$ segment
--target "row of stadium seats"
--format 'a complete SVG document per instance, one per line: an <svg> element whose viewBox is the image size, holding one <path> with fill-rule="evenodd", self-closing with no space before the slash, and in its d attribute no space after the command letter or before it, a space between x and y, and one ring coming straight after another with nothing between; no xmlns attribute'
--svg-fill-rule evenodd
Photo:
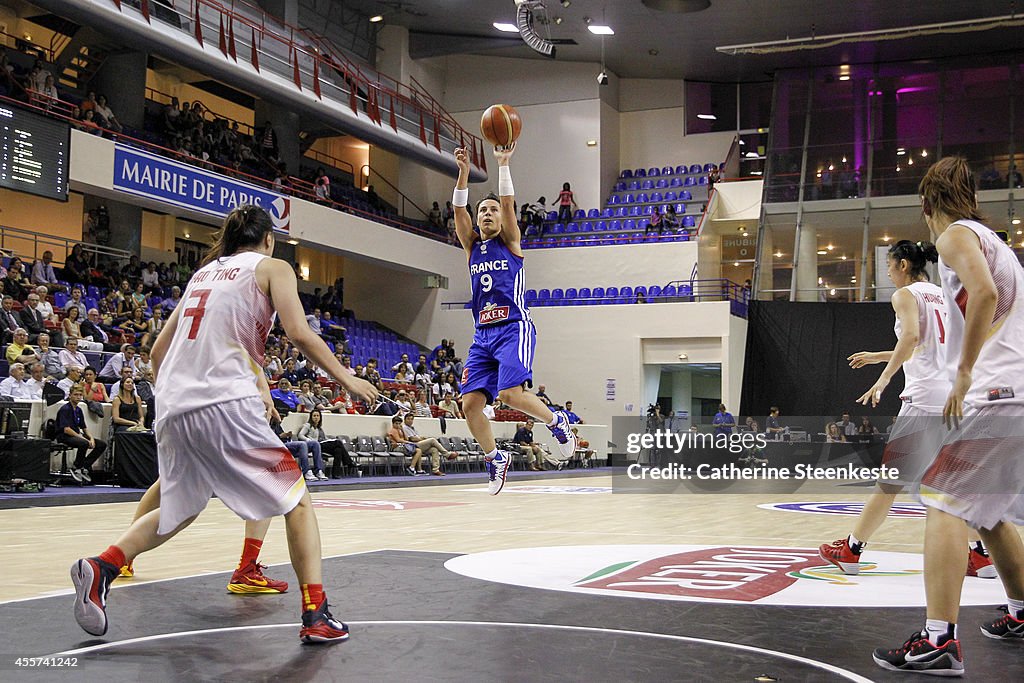
<svg viewBox="0 0 1024 683"><path fill-rule="evenodd" d="M689 241L690 237L686 231L675 234L660 234L652 233L645 235L642 231L633 233L605 233L600 236L594 235L582 235L576 234L569 236L534 238L525 238L521 244L524 249L565 247L604 246L631 244L671 242L682 242Z"/></svg>
<svg viewBox="0 0 1024 683"><path fill-rule="evenodd" d="M688 167L685 165L657 167L652 167L647 169L639 168L634 170L628 169L624 169L620 175L621 178L644 177L657 177L662 176L710 173L717 165L709 162L703 165L697 164L693 164Z"/></svg>
<svg viewBox="0 0 1024 683"><path fill-rule="evenodd" d="M551 235L615 231L630 231L646 229L651 222L646 218L628 218L624 220L615 219L607 221L584 221L580 223L572 222L567 224L557 223L545 230L545 234ZM696 224L696 218L692 215L682 216L682 228L693 228Z"/></svg>
<svg viewBox="0 0 1024 683"><path fill-rule="evenodd" d="M631 191L661 189L671 188L704 186L708 184L708 180L707 176L694 177L695 176L688 176L684 178L674 177L670 179L661 178L656 181L648 179L641 181L631 181L627 183L622 181L617 182L613 189L618 192L625 191Z"/></svg>
<svg viewBox="0 0 1024 683"><path fill-rule="evenodd" d="M666 202L685 201L689 201L693 199L692 193L688 191L682 191L678 193L670 190L664 193L655 191L651 193L642 192L635 194L628 192L621 195L617 193L613 193L609 198L609 204L613 205L620 204L631 204L636 203L640 204Z"/></svg>
<svg viewBox="0 0 1024 683"><path fill-rule="evenodd" d="M529 307L576 305L601 305L638 303L638 297L642 296L645 303L650 303L689 300L692 296L692 285L668 285L664 287L657 285L651 286L637 286L580 288L527 290L525 294L526 302Z"/></svg>

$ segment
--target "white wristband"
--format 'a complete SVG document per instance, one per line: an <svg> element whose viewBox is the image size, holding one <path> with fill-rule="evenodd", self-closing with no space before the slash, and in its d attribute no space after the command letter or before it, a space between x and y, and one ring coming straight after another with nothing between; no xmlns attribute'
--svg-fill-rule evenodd
<svg viewBox="0 0 1024 683"><path fill-rule="evenodd" d="M509 166L499 166L498 173L498 192L499 196L514 196L514 189L511 177Z"/></svg>
<svg viewBox="0 0 1024 683"><path fill-rule="evenodd" d="M466 207L468 204L469 192L468 188L455 188L453 192L452 204L456 207Z"/></svg>

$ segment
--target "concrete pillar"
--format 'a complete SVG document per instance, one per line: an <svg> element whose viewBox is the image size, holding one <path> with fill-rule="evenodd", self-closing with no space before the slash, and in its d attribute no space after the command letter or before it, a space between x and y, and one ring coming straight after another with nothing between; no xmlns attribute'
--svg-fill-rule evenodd
<svg viewBox="0 0 1024 683"><path fill-rule="evenodd" d="M800 233L800 241L798 247L796 275L796 301L819 301L818 278L818 249L816 232L813 227L805 225Z"/></svg>
<svg viewBox="0 0 1024 683"><path fill-rule="evenodd" d="M691 423L692 417L692 376L690 371L675 371L671 374L673 379L672 386L672 408L673 412L684 410L690 413L690 419L684 424L680 422L673 423L678 430L679 427L688 428Z"/></svg>
<svg viewBox="0 0 1024 683"><path fill-rule="evenodd" d="M765 225L762 229L760 240L761 250L757 257L759 261L758 280L753 286L758 299L765 300L773 300L776 294L759 294L774 287L774 270L775 264L773 232L770 226Z"/></svg>
<svg viewBox="0 0 1024 683"><path fill-rule="evenodd" d="M146 78L148 55L142 52L130 52L111 55L106 59L90 84L90 89L106 96L112 110L122 124L141 129L144 123Z"/></svg>
<svg viewBox="0 0 1024 683"><path fill-rule="evenodd" d="M293 175L298 175L301 156L299 135L301 126L298 114L284 107L261 100L257 100L255 107L254 123L258 135L267 121L271 123L277 135L280 160L286 163L288 172Z"/></svg>
<svg viewBox="0 0 1024 683"><path fill-rule="evenodd" d="M298 0L258 0L258 4L269 14L294 26L298 26Z"/></svg>
<svg viewBox="0 0 1024 683"><path fill-rule="evenodd" d="M110 237L107 246L125 250L136 255L141 255L141 240L142 218L143 211L141 207L117 201L86 195L83 201L83 208L85 212L105 205L109 218Z"/></svg>

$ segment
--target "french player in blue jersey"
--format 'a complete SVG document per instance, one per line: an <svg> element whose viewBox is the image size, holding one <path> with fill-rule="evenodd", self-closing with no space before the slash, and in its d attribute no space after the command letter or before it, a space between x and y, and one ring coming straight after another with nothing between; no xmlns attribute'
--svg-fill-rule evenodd
<svg viewBox="0 0 1024 683"><path fill-rule="evenodd" d="M476 205L476 230L468 208L469 155L464 147L454 151L459 174L452 200L457 237L467 254L470 269L475 334L467 356L462 378L463 408L470 431L484 449L489 478L488 489L493 496L501 491L512 460L512 454L497 449L490 423L482 409L496 398L547 425L557 442L563 458L572 457L577 440L564 413L551 411L536 395L523 389L525 384L532 383L532 365L536 344L536 332L524 298L526 289L520 230L516 220L514 194L509 165L515 146L495 147L494 154L498 163L498 195L490 194Z"/></svg>

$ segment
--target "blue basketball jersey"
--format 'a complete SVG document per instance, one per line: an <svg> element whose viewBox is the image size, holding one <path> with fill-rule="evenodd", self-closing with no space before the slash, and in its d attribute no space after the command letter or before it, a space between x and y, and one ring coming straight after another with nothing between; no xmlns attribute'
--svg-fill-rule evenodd
<svg viewBox="0 0 1024 683"><path fill-rule="evenodd" d="M472 293L472 308L477 328L512 321L531 321L530 315L525 303L525 274L523 268L523 258L514 254L500 239L478 240L473 244L469 263Z"/></svg>

